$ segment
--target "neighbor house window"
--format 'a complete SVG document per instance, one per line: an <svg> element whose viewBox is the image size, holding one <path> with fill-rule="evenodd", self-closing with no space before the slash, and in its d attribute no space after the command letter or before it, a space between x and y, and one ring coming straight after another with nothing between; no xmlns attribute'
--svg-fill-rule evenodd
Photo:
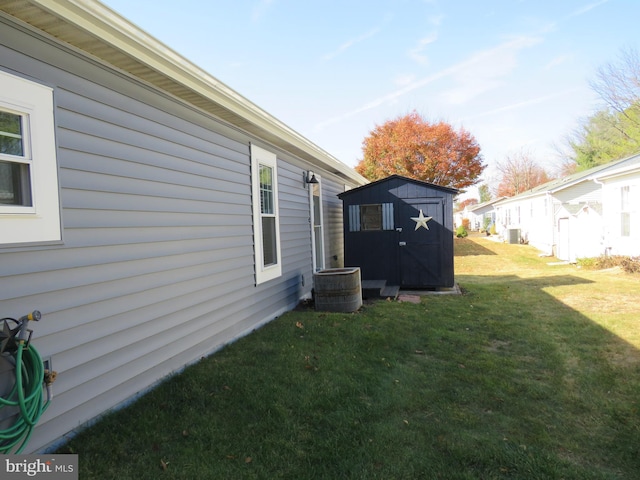
<svg viewBox="0 0 640 480"><path fill-rule="evenodd" d="M53 92L51 88L0 71L0 245L16 244L36 242L57 241L61 240L56 152L53 110Z"/></svg>
<svg viewBox="0 0 640 480"><path fill-rule="evenodd" d="M282 264L280 242L278 202L277 173L277 164L276 155L252 144L251 146L252 180L254 239L256 267L256 280L257 284L279 277L282 272Z"/></svg>
<svg viewBox="0 0 640 480"><path fill-rule="evenodd" d="M630 186L623 186L621 189L621 236L627 237L631 235L631 215L630 210L631 206L630 197Z"/></svg>

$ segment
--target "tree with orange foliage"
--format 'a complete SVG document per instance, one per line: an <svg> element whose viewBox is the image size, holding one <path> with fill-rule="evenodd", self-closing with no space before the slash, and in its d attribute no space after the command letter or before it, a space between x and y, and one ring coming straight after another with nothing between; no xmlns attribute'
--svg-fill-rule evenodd
<svg viewBox="0 0 640 480"><path fill-rule="evenodd" d="M497 168L502 175L502 177L497 189L496 196L501 197L505 196L509 197L517 195L552 180L552 177L541 167L536 163L531 153L525 149L522 149L518 152L512 153L506 156L503 162L497 162Z"/></svg>
<svg viewBox="0 0 640 480"><path fill-rule="evenodd" d="M461 189L476 184L485 167L478 143L472 135L462 128L456 131L450 124L444 122L430 123L415 112L402 116L375 127L363 141L363 158L355 168L361 174L369 180L378 180L393 174L397 174L442 186Z"/></svg>

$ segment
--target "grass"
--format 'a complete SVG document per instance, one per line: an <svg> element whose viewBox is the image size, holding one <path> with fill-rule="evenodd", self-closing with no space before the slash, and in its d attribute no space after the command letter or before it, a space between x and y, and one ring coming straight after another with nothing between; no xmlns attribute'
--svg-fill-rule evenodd
<svg viewBox="0 0 640 480"><path fill-rule="evenodd" d="M547 265L555 259L542 258L529 246L499 244L482 237L456 239L456 277L465 294L458 296L425 296L420 304L383 301L367 305L357 314L329 314L303 308L287 314L162 384L130 407L110 415L72 440L61 452L79 454L80 478L87 479L454 479L636 479L640 470L640 340L636 299L640 297L640 278L620 271L586 271L570 265Z"/></svg>

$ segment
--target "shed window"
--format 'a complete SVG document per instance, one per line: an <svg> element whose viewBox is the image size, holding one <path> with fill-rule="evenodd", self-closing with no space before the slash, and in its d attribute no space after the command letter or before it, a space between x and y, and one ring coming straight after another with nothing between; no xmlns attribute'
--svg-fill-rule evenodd
<svg viewBox="0 0 640 480"><path fill-rule="evenodd" d="M256 285L280 276L282 272L280 242L276 155L251 144L253 209L254 225L254 242L256 266Z"/></svg>
<svg viewBox="0 0 640 480"><path fill-rule="evenodd" d="M53 109L53 92L51 88L0 71L0 245L53 241L61 240L57 166Z"/></svg>
<svg viewBox="0 0 640 480"><path fill-rule="evenodd" d="M358 231L371 231L394 230L393 209L393 203L383 203L381 204L349 205L349 231L353 232Z"/></svg>

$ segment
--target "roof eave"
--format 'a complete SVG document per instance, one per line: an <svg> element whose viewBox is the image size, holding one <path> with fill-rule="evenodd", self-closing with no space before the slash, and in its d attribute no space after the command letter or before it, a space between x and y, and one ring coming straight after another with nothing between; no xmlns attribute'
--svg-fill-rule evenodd
<svg viewBox="0 0 640 480"><path fill-rule="evenodd" d="M67 44L117 68L198 108L208 112L237 127L261 138L311 163L357 184L363 184L368 181L355 171L226 85L101 3L91 0L17 0L2 3L1 10Z"/></svg>

